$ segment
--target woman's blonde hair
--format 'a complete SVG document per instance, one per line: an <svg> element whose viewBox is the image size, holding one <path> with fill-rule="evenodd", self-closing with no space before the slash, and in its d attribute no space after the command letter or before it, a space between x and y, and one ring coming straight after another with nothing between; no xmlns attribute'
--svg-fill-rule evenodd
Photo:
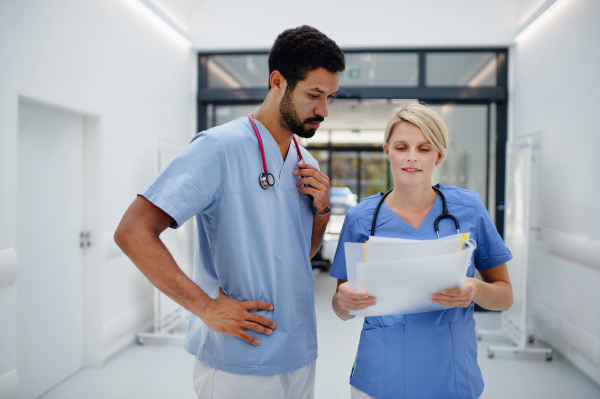
<svg viewBox="0 0 600 399"><path fill-rule="evenodd" d="M439 114L432 109L419 103L407 103L393 110L385 130L384 139L384 143L387 144L390 137L391 133L396 125L402 122L408 122L413 124L419 128L423 133L425 137L435 148L441 154L440 159L437 165L441 165L444 161L446 156L446 151L448 147L448 134L446 126Z"/></svg>

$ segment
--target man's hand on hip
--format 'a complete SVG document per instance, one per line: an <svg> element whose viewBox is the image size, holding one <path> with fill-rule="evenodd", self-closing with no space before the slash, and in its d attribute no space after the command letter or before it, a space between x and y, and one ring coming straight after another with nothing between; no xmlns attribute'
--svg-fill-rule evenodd
<svg viewBox="0 0 600 399"><path fill-rule="evenodd" d="M254 301L242 302L229 298L220 287L218 297L210 302L206 307L202 313L201 318L206 325L212 330L219 333L236 336L253 345L259 345L260 341L254 338L242 329L252 330L269 336L276 327L275 323L266 317L249 312L249 310L258 309L273 310L273 305L260 301Z"/></svg>

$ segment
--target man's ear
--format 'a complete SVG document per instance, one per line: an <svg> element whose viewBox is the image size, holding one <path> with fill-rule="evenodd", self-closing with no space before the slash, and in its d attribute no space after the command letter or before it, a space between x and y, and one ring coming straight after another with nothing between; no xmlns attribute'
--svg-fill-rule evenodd
<svg viewBox="0 0 600 399"><path fill-rule="evenodd" d="M270 81L271 89L278 93L284 93L287 86L287 82L283 75L278 71L276 70L271 73L270 77Z"/></svg>

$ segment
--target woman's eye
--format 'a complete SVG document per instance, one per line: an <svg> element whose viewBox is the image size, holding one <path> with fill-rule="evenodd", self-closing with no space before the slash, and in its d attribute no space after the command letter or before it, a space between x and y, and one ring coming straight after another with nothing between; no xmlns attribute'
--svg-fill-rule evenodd
<svg viewBox="0 0 600 399"><path fill-rule="evenodd" d="M397 150L401 151L407 149L404 147L397 147Z"/></svg>
<svg viewBox="0 0 600 399"><path fill-rule="evenodd" d="M430 150L431 149L423 148L419 150L423 151L421 152L429 152Z"/></svg>

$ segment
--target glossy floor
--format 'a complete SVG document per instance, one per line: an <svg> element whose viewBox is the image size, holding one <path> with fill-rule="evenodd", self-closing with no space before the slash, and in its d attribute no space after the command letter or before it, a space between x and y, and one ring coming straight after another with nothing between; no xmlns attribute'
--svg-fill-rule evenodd
<svg viewBox="0 0 600 399"><path fill-rule="evenodd" d="M193 358L186 353L181 342L168 342L156 343L148 342L145 346L132 345L111 359L101 369L84 369L45 395L44 399L95 399L126 398L130 399L195 398L192 381ZM486 340L479 343L479 364L484 377L486 388L482 398L487 399L513 398L542 399L564 398L593 399L600 398L600 388L589 380L577 369L560 355L556 353L552 362L547 362L542 355L497 354L495 358L488 359L486 349L489 344L509 343L502 340ZM315 300L318 321L319 357L317 364L316 399L349 398L348 378L353 362L361 328L361 321L357 319L344 322L336 317L331 308L331 297L335 288L335 280L321 273L315 275ZM500 327L500 314L490 312L477 313L476 320L479 328L495 329Z"/></svg>

